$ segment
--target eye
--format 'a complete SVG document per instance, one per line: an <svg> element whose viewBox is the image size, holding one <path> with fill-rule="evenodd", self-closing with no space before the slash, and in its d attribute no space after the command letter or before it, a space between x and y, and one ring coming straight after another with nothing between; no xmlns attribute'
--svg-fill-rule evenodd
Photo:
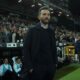
<svg viewBox="0 0 80 80"><path fill-rule="evenodd" d="M43 13L43 15L46 15L46 13Z"/></svg>

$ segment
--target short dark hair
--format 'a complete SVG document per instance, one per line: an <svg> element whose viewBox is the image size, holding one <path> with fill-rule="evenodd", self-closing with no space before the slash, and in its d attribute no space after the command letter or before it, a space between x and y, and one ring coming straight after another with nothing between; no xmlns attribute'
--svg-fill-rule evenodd
<svg viewBox="0 0 80 80"><path fill-rule="evenodd" d="M17 61L17 60L21 58L17 57L15 60Z"/></svg>
<svg viewBox="0 0 80 80"><path fill-rule="evenodd" d="M50 8L48 6L44 6L40 8L38 12L38 16L42 10L46 10L50 11Z"/></svg>

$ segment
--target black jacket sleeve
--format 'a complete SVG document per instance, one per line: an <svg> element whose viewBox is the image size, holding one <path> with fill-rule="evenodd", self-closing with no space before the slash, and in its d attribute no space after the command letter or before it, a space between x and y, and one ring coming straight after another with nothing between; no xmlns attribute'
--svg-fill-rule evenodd
<svg viewBox="0 0 80 80"><path fill-rule="evenodd" d="M22 53L23 59L23 67L22 65L23 71L27 71L33 68L32 66L31 57L31 50L32 38L32 33L30 29L27 33L27 34L24 39L23 50L23 55Z"/></svg>
<svg viewBox="0 0 80 80"><path fill-rule="evenodd" d="M53 40L52 38L53 42L53 53L54 55L53 54L54 63L57 64L58 64L57 52L56 43L55 32L53 30Z"/></svg>

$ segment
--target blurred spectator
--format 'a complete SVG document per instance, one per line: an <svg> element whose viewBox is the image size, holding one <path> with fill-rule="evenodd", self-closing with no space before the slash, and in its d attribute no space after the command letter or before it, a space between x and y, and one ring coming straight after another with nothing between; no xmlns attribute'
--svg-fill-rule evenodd
<svg viewBox="0 0 80 80"><path fill-rule="evenodd" d="M0 76L2 80L7 80L5 79L10 80L15 80L14 77L15 77L11 66L9 63L8 58L5 58L2 65L0 67Z"/></svg>
<svg viewBox="0 0 80 80"><path fill-rule="evenodd" d="M78 39L75 44L76 54L78 54L78 58L80 63L80 33L78 36Z"/></svg>
<svg viewBox="0 0 80 80"><path fill-rule="evenodd" d="M20 76L21 69L22 65L21 59L17 57L14 57L12 58L13 62L13 68L18 77Z"/></svg>
<svg viewBox="0 0 80 80"><path fill-rule="evenodd" d="M5 41L4 33L3 28L4 27L0 27L0 43L4 43Z"/></svg>
<svg viewBox="0 0 80 80"><path fill-rule="evenodd" d="M10 42L10 33L9 28L5 27L4 27L4 37L5 43L6 43Z"/></svg>
<svg viewBox="0 0 80 80"><path fill-rule="evenodd" d="M0 67L0 75L3 76L7 73L10 72L12 72L12 68L10 64L9 63L8 59L6 58L5 58L3 63Z"/></svg>

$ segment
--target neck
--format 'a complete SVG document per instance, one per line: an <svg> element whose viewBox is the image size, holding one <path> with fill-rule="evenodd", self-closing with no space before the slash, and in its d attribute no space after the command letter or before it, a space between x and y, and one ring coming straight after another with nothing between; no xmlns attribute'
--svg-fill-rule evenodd
<svg viewBox="0 0 80 80"><path fill-rule="evenodd" d="M39 22L41 23L41 27L45 29L48 29L48 24L43 24L45 23Z"/></svg>

